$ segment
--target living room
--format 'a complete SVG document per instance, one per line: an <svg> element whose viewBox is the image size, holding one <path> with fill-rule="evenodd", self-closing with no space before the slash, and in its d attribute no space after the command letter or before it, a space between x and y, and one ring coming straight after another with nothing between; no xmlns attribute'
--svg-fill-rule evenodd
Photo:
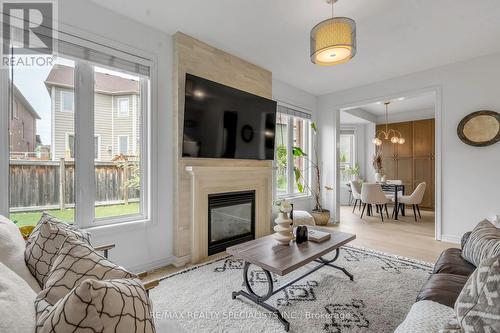
<svg viewBox="0 0 500 333"><path fill-rule="evenodd" d="M465 310L467 302L484 306L485 299L471 300L467 293L480 265L497 290L500 247L499 225L500 105L500 45L495 42L500 34L500 5L492 1L423 1L365 3L360 1L215 1L66 1L45 1L52 5L42 26L36 33L55 42L49 52L37 50L23 55L26 30L16 17L37 26L16 2L2 2L12 33L2 54L0 141L0 214L11 220L2 221L1 285L12 293L1 294L2 309L19 309L0 323L1 332L84 331L69 318L62 327L53 326L60 313L81 308L72 296L88 282L121 290L132 286L147 308L122 311L117 324L104 315L118 310L97 308L94 317L72 319L99 323L96 332L117 326L119 332L202 332L206 331L251 332L311 331L319 332L437 332L455 318L460 332L500 331L499 300L472 314ZM348 194L340 146L345 112L374 110L370 131L364 131L361 165L361 188L390 189L379 202L359 199L362 211L344 206ZM396 124L434 118L431 180L422 180L423 169L412 145L411 170L400 174L390 169L390 156L382 156L382 173L371 166L380 139L383 147L407 148L416 131L405 132ZM87 266L96 261L116 268L114 273L95 273L100 279L79 275L56 289L53 284L68 274L63 250L83 254ZM321 35L315 25L325 21L330 29L349 29L342 48L320 59L314 41L339 42ZM432 100L432 114L418 116L417 107L408 107L409 119L396 112L426 95ZM300 241L299 232L291 233L291 223L302 230L328 232L328 241ZM411 200L419 182L426 182L432 208ZM203 113L203 102L215 97L225 115L221 119ZM213 230L217 220L231 215L234 227ZM21 293L25 299L11 299L26 281L31 290ZM219 241L215 234L244 230ZM16 246L7 240L6 230L15 231ZM328 59L344 54L340 64ZM401 180L402 189L386 180ZM14 247L23 253L9 257ZM241 110L256 117L244 118Z"/></svg>

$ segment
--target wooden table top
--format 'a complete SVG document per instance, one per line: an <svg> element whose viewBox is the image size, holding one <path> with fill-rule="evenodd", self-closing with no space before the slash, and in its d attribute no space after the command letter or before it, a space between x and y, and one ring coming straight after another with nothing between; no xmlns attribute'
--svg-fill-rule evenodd
<svg viewBox="0 0 500 333"><path fill-rule="evenodd" d="M330 252L357 238L354 234L347 233L321 228L314 228L318 230L331 233L331 238L321 243L317 243L310 241L298 244L293 241L289 246L283 245L278 245L275 239L270 235L227 248L226 252L237 258L244 260L281 276L285 275Z"/></svg>

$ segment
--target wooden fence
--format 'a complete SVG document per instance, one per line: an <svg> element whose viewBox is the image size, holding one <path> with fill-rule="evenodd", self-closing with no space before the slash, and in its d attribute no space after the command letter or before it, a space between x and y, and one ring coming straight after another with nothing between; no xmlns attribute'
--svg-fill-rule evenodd
<svg viewBox="0 0 500 333"><path fill-rule="evenodd" d="M75 162L62 159L58 161L10 160L10 181L9 198L11 211L31 211L47 209L61 209L74 207L75 199ZM95 169L96 199L96 204L100 205L121 203L138 200L140 193L137 189L126 186L126 182L132 179L133 175L129 169L112 162L95 162Z"/></svg>

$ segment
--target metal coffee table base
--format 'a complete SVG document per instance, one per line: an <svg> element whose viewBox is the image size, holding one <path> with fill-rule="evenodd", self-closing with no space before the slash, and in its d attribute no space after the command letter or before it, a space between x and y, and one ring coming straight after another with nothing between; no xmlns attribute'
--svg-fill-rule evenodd
<svg viewBox="0 0 500 333"><path fill-rule="evenodd" d="M325 266L328 266L340 270L352 280L354 280L353 275L344 268L331 264L339 258L339 249L336 249L335 257L329 261L321 257L313 261L320 263L319 264L305 273L275 290L274 289L272 277L270 272L264 269L262 269L265 273L268 284L268 290L266 294L262 296L257 295L253 290L248 281L248 269L251 263L245 262L243 273L243 278L247 291L241 290L232 292L232 297L233 301L237 296L244 296L258 305L275 314L283 325L284 325L285 331L289 332L290 324L277 309L264 302L272 296L280 292L300 280Z"/></svg>

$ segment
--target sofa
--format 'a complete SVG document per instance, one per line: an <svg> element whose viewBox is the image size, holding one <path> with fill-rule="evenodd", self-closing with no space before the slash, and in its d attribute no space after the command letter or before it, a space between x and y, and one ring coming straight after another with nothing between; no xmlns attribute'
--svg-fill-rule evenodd
<svg viewBox="0 0 500 333"><path fill-rule="evenodd" d="M118 328L123 332L132 332L134 325L142 325L145 332L155 332L149 295L149 290L155 287L159 281L155 280L143 283L146 273L134 274L108 260L108 253L115 245L91 246L89 234L66 224L44 213L41 219L27 240L23 239L18 227L11 221L0 215L0 332L48 332L85 331L80 325L95 331L106 331L106 326ZM47 253L53 257L48 261Z"/></svg>
<svg viewBox="0 0 500 333"><path fill-rule="evenodd" d="M470 332L500 332L500 296L497 291L500 287L500 232L499 225L485 219L476 226L472 232L468 232L463 235L460 248L449 248L442 252L435 264L429 278L421 288L412 307L403 322L396 328L395 333L428 333L437 332L449 333Z"/></svg>
<svg viewBox="0 0 500 333"><path fill-rule="evenodd" d="M449 307L453 307L455 302L469 277L477 267L462 258L462 247L466 242L471 232L467 232L462 238L461 243L461 248L451 248L444 250L434 265L432 274L422 288L417 296L416 301L420 301L427 300L436 302Z"/></svg>

